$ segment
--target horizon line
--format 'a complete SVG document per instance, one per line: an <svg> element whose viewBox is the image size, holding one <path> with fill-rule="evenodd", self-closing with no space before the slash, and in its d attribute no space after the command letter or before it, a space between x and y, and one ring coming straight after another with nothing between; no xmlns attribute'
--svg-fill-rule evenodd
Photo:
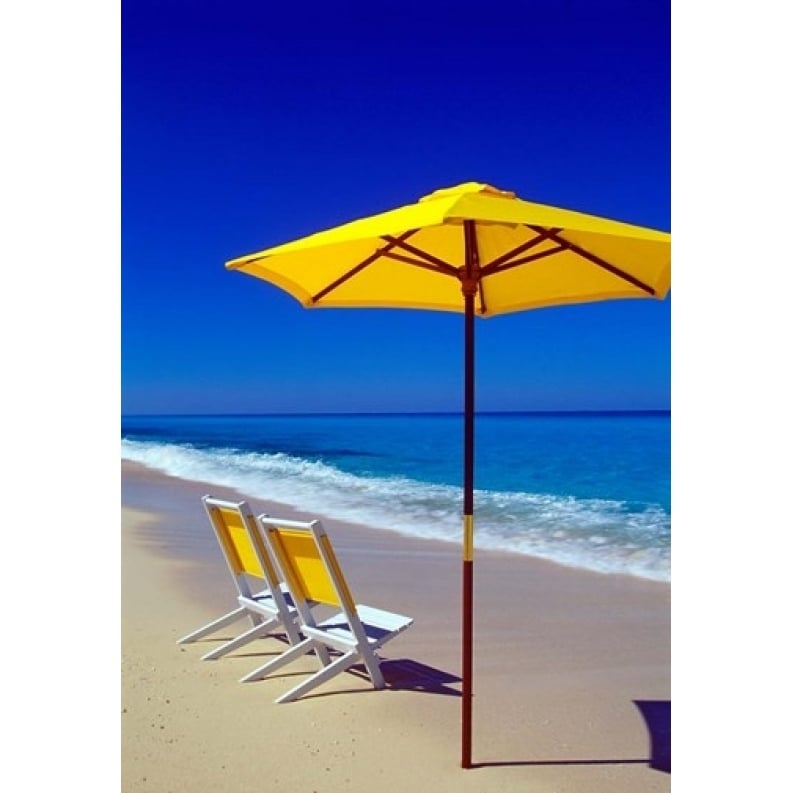
<svg viewBox="0 0 793 793"><path fill-rule="evenodd" d="M153 417L196 418L223 417L227 418L262 417L312 417L413 416L464 416L464 411L307 411L285 412L197 412L178 413L162 412L121 413L121 418ZM485 410L476 412L475 416L501 416L534 415L538 416L637 415L659 414L671 415L671 408L652 408L650 409L603 409L537 410Z"/></svg>

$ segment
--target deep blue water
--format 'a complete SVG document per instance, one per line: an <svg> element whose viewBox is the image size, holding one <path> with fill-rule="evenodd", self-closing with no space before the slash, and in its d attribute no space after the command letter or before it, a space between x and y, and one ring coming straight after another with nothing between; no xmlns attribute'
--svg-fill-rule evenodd
<svg viewBox="0 0 793 793"><path fill-rule="evenodd" d="M398 415L200 416L122 416L122 456L184 478L206 480L237 488L253 497L280 501L310 511L421 536L458 542L461 534L462 420L460 415L406 414ZM476 546L514 551L600 571L668 580L671 513L670 456L670 414L662 413L478 414L475 427Z"/></svg>

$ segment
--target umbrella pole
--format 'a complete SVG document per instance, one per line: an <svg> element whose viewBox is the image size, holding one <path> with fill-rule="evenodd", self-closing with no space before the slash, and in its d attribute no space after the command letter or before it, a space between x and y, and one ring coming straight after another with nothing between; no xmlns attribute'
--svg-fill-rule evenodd
<svg viewBox="0 0 793 793"><path fill-rule="evenodd" d="M465 294L465 316L464 447L463 538L462 600L463 604L462 629L462 751L461 767L465 769L471 768L472 738L473 617L473 531L474 427L474 294Z"/></svg>

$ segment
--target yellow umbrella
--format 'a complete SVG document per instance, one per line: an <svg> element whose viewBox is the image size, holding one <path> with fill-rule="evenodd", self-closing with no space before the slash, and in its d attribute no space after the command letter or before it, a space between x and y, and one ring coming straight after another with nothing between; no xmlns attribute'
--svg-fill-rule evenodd
<svg viewBox="0 0 793 793"><path fill-rule="evenodd" d="M667 233L568 210L522 201L514 193L471 182L434 192L409 205L352 222L228 262L226 267L272 282L298 299L306 307L394 307L464 312L465 354L463 553L462 767L471 768L472 641L473 637L474 315L488 316L538 307L625 298L665 298L670 287L671 236Z"/></svg>

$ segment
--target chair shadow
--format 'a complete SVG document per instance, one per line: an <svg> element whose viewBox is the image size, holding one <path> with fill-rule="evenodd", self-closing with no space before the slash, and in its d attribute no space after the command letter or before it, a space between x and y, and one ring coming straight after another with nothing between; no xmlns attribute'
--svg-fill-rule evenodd
<svg viewBox="0 0 793 793"><path fill-rule="evenodd" d="M553 760L511 760L478 762L471 764L473 768L512 766L564 766L587 765L616 765L641 764L662 772L671 773L671 701L644 701L634 700L635 704L644 718L649 733L650 743L650 758L579 759Z"/></svg>
<svg viewBox="0 0 793 793"><path fill-rule="evenodd" d="M407 658L383 660L380 665L381 670L389 688L396 690L408 690L426 693L458 697L462 696L461 692L449 685L462 682L460 677L444 671Z"/></svg>
<svg viewBox="0 0 793 793"><path fill-rule="evenodd" d="M382 659L380 665L387 687L394 690L408 690L432 694L460 697L462 692L448 685L462 682L460 677L444 671L407 658L390 660ZM269 656L276 657L280 654L277 650L264 649L260 643L255 647L251 646L228 653L228 658L265 658ZM364 664L355 664L345 671L368 682L369 676ZM288 646L289 640L286 634L274 633L262 638L272 638ZM305 675L305 671L288 671L280 670L277 677L289 677ZM215 637L196 640L196 643L221 643L230 639ZM332 659L340 654L333 650L328 650ZM310 651L307 656L316 656L316 651ZM312 696L324 696L326 692L320 692Z"/></svg>
<svg viewBox="0 0 793 793"><path fill-rule="evenodd" d="M380 668L386 683L386 690L406 690L422 693L460 697L461 692L446 685L461 682L460 677L410 659L381 660ZM361 689L354 692L348 689L342 690L317 690L305 694L302 699L331 697L353 693L360 694L374 694L378 692L371 686L371 679L363 663L359 663L348 668L345 673L366 682ZM280 670L274 677L293 677L305 676L306 672L302 670L293 672ZM338 653L330 651L331 658L336 657Z"/></svg>
<svg viewBox="0 0 793 793"><path fill-rule="evenodd" d="M266 640L273 639L287 647L290 643L288 637L285 633L273 633L258 637L242 647L231 651L220 658L260 658L270 656L274 657L280 654L281 650L271 650L263 646ZM219 646L235 638L235 635L222 636L215 635L198 639L191 643L199 646L203 644Z"/></svg>
<svg viewBox="0 0 793 793"><path fill-rule="evenodd" d="M380 668L386 683L387 688L393 690L407 690L415 692L458 697L463 696L459 690L452 688L447 684L461 683L461 677L407 658L400 659L381 659ZM363 664L355 664L345 671L357 677L370 682L369 674Z"/></svg>

